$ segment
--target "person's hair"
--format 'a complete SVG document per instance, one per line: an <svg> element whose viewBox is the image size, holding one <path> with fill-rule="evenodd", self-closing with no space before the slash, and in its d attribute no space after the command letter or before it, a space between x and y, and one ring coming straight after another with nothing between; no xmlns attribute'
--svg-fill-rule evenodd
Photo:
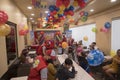
<svg viewBox="0 0 120 80"><path fill-rule="evenodd" d="M52 63L53 65L53 60L51 59L46 60L47 63Z"/></svg>
<svg viewBox="0 0 120 80"><path fill-rule="evenodd" d="M92 42L92 44L96 45L96 42Z"/></svg>
<svg viewBox="0 0 120 80"><path fill-rule="evenodd" d="M120 49L118 49L117 51L117 55L119 53Z"/></svg>
<svg viewBox="0 0 120 80"><path fill-rule="evenodd" d="M71 59L70 58L66 58L65 60L65 64L68 65L72 65L73 63Z"/></svg>

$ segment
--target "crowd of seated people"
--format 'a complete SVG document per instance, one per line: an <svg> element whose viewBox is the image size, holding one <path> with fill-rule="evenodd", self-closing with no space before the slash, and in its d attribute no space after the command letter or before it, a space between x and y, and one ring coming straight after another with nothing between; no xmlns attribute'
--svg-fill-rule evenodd
<svg viewBox="0 0 120 80"><path fill-rule="evenodd" d="M72 59L81 66L84 70L90 74L91 74L90 68L88 63L86 59L87 56L91 50L101 50L97 47L96 42L92 42L88 48L82 44L82 40L81 39L78 43L73 41L75 40L71 38L70 39L69 41L68 39L68 43L67 41L64 35L64 40L62 40L69 44L67 48L68 48L68 51L66 51L69 56L69 58L65 60L64 64L62 64L60 68L57 70L54 66L56 65L54 64L56 60L57 59L56 54L60 54L59 55L66 53L63 51L66 50L62 48L62 43L59 43L57 47L57 52L59 53L56 53L55 49L54 51L55 47L53 46L55 46L54 42L50 40L46 41L41 45L40 44L36 50L37 57L35 57L33 62L33 66L30 71L30 73L28 77L28 80L34 80L32 79L41 80L63 80L64 77L64 80L68 80L67 79L75 77L75 72L74 68L72 64L73 64L71 59ZM117 54L114 58L113 56L113 61L111 65L104 66L103 69L107 75L111 77L114 80L115 80L115 79L112 74L115 73L117 73L118 69L118 64L120 64L120 60L119 62L120 56L120 49L119 51L118 49ZM71 67L73 68L72 73L74 74L70 75L69 76L69 71L67 70ZM68 75L64 75L63 77L62 73L66 73ZM24 58L23 56L27 56L23 54L21 55L23 55L22 58Z"/></svg>

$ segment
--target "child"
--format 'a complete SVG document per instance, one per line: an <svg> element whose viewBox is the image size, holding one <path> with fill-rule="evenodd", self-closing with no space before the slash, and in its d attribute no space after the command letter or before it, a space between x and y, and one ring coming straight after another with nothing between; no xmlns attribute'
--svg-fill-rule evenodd
<svg viewBox="0 0 120 80"><path fill-rule="evenodd" d="M63 52L62 45L60 43L58 46L58 53L59 55L63 54Z"/></svg>
<svg viewBox="0 0 120 80"><path fill-rule="evenodd" d="M73 63L71 59L67 58L66 58L64 63L65 64L61 65L56 74L56 80L68 80L70 78L74 78L76 73L74 66L73 68ZM72 71L69 71L69 70L72 66Z"/></svg>
<svg viewBox="0 0 120 80"><path fill-rule="evenodd" d="M83 51L85 52L81 52L81 56L78 57L78 61L80 66L87 72L89 73L90 71L89 65L86 59L86 57L89 52L87 51Z"/></svg>
<svg viewBox="0 0 120 80"><path fill-rule="evenodd" d="M78 44L78 46L76 50L78 58L80 55L81 57L81 53L83 50L82 45L80 44Z"/></svg>

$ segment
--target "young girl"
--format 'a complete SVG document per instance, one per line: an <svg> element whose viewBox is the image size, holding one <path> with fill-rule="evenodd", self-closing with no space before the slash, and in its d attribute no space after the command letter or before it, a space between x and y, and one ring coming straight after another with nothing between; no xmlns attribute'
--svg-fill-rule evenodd
<svg viewBox="0 0 120 80"><path fill-rule="evenodd" d="M77 54L77 56L81 56L81 52L83 51L82 45L80 44L78 44L78 46L76 50Z"/></svg>

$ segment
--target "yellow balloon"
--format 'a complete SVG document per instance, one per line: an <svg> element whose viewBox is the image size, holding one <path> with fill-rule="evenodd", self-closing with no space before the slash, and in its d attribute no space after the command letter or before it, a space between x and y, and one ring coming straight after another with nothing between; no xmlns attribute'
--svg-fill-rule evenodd
<svg viewBox="0 0 120 80"><path fill-rule="evenodd" d="M57 14L53 16L56 18L58 18L58 14Z"/></svg>
<svg viewBox="0 0 120 80"><path fill-rule="evenodd" d="M97 32L97 30L94 26L92 29L92 32Z"/></svg>
<svg viewBox="0 0 120 80"><path fill-rule="evenodd" d="M0 26L0 36L4 36L8 35L11 31L11 29L9 25L5 24L4 24Z"/></svg>
<svg viewBox="0 0 120 80"><path fill-rule="evenodd" d="M84 41L88 41L88 37L86 36L84 36L83 39Z"/></svg>
<svg viewBox="0 0 120 80"><path fill-rule="evenodd" d="M69 19L73 16L68 15L67 14L67 18Z"/></svg>
<svg viewBox="0 0 120 80"><path fill-rule="evenodd" d="M115 50L111 50L110 53L111 58L112 57L116 55L116 54Z"/></svg>
<svg viewBox="0 0 120 80"><path fill-rule="evenodd" d="M28 30L28 28L27 23L24 27L24 30Z"/></svg>
<svg viewBox="0 0 120 80"><path fill-rule="evenodd" d="M78 2L76 1L74 1L73 4L75 7L78 6Z"/></svg>
<svg viewBox="0 0 120 80"><path fill-rule="evenodd" d="M62 12L65 8L65 6L63 5L62 6L61 4L60 9Z"/></svg>
<svg viewBox="0 0 120 80"><path fill-rule="evenodd" d="M62 48L66 49L68 47L68 43L66 42L62 42Z"/></svg>
<svg viewBox="0 0 120 80"><path fill-rule="evenodd" d="M59 14L63 14L63 10L59 10L58 13Z"/></svg>

